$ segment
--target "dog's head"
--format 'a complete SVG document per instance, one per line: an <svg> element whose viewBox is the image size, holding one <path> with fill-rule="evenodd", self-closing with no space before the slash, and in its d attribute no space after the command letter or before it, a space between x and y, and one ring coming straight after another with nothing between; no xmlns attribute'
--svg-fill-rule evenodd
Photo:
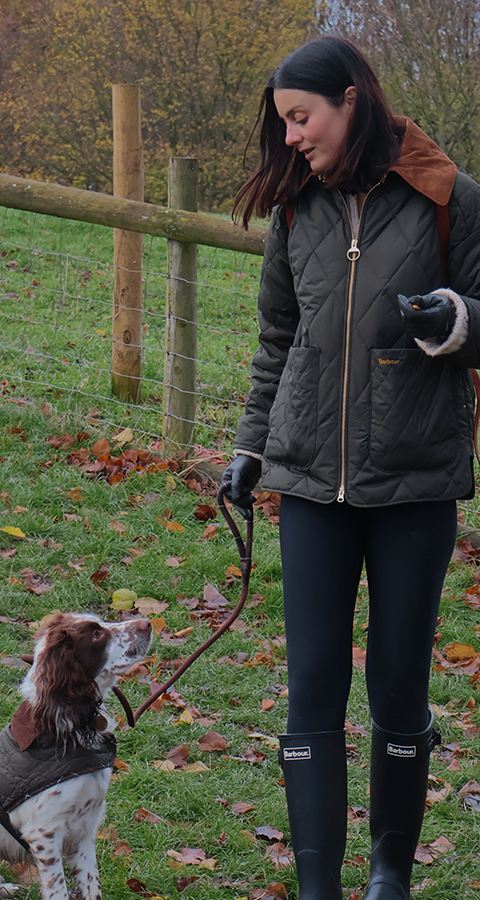
<svg viewBox="0 0 480 900"><path fill-rule="evenodd" d="M95 717L103 695L114 685L117 677L146 655L152 639L151 623L146 619L136 618L120 623L106 623L93 614L65 613L56 611L43 619L37 635L33 666L21 687L22 695L32 704L33 722L38 734L50 734L58 737L72 731L88 742L95 735Z"/></svg>

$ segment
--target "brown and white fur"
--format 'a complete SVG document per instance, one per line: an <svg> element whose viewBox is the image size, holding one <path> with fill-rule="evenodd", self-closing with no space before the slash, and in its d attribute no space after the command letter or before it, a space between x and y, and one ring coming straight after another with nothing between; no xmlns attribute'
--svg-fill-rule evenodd
<svg viewBox="0 0 480 900"><path fill-rule="evenodd" d="M70 734L79 743L89 746L101 700L119 676L147 655L152 636L150 621L140 618L133 618L121 623L106 623L95 615L79 613L62 613L57 611L44 619L38 633L33 664L20 689L23 696L33 707L33 718L38 734L51 734L59 747ZM107 768L74 777L48 788L24 801L11 812L10 818L30 847L38 872L43 900L67 900L68 896L62 860L66 858L77 887L77 897L81 900L102 900L95 850L96 831L104 815L105 798L112 770ZM12 862L31 858L7 831L0 825L0 857Z"/></svg>

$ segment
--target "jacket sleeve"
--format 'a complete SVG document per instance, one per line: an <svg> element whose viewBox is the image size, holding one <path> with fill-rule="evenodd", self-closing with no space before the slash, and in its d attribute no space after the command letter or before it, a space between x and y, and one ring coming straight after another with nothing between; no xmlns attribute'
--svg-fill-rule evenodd
<svg viewBox="0 0 480 900"><path fill-rule="evenodd" d="M443 343L416 341L429 356L439 356L448 355L449 360L470 368L480 368L480 185L461 172L457 178L449 205L450 213L450 236L447 259L448 279L449 287L438 291L448 296L456 306L457 316L451 336Z"/></svg>
<svg viewBox="0 0 480 900"><path fill-rule="evenodd" d="M260 331L259 346L252 359L251 380L252 384L238 428L234 444L236 450L260 457L263 453L268 433L270 411L287 358L289 350L293 343L299 320L299 310L287 253L288 230L283 207L276 207L273 212L265 250L258 300L258 311Z"/></svg>

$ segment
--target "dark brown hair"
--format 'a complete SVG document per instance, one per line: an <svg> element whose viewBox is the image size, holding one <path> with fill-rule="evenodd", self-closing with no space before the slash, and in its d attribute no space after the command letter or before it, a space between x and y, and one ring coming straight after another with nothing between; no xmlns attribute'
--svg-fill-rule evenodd
<svg viewBox="0 0 480 900"><path fill-rule="evenodd" d="M367 191L397 159L399 154L401 131L395 122L377 78L366 59L349 40L329 36L315 39L299 48L283 60L272 75L263 94L256 122L247 146L247 152L257 126L261 121L260 142L261 158L259 166L238 192L233 209L234 218L239 218L242 214L245 228L254 213L262 217L268 215L275 204L295 201L299 191L311 174L310 166L301 153L285 144L286 128L274 105L274 89L296 89L323 95L332 106L341 107L346 89L353 85L356 89L356 103L348 132L337 162L325 176L326 187L338 186L351 191Z"/></svg>

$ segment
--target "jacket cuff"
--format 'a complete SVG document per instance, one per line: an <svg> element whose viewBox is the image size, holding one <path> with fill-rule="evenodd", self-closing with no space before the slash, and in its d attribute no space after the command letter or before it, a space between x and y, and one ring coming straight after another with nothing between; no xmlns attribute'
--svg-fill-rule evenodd
<svg viewBox="0 0 480 900"><path fill-rule="evenodd" d="M240 449L235 449L234 452L234 457L236 457L240 455L243 455L251 457L261 461L263 460L263 456L260 454L251 451Z"/></svg>
<svg viewBox="0 0 480 900"><path fill-rule="evenodd" d="M452 353L460 349L466 341L468 335L469 325L468 309L461 297L449 288L441 288L434 291L434 293L443 295L449 298L454 304L456 308L456 318L451 333L444 342L440 342L435 339L425 340L415 339L417 345L429 356L434 357Z"/></svg>

